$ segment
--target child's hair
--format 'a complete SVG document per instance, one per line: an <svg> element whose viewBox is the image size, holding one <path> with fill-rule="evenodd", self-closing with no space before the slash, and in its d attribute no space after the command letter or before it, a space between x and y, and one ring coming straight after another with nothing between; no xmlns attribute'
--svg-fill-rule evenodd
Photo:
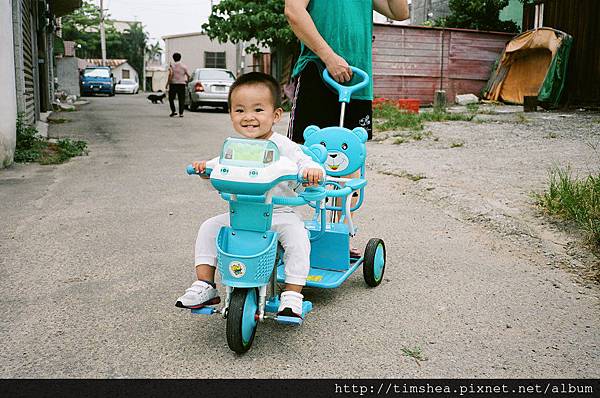
<svg viewBox="0 0 600 398"><path fill-rule="evenodd" d="M238 77L230 88L228 98L228 103L231 107L231 98L234 91L241 86L258 85L265 85L270 91L274 108L279 108L281 105L281 100L280 95L281 91L279 83L270 75L260 72L249 72Z"/></svg>
<svg viewBox="0 0 600 398"><path fill-rule="evenodd" d="M179 62L181 59L181 54L176 52L176 53L173 54L173 59L175 62Z"/></svg>

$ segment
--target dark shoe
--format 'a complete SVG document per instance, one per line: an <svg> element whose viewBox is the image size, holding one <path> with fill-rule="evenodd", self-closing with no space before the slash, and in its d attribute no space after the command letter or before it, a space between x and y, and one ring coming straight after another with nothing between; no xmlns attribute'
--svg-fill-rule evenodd
<svg viewBox="0 0 600 398"><path fill-rule="evenodd" d="M176 113L172 113L168 116L171 117L173 117L177 115Z"/></svg>

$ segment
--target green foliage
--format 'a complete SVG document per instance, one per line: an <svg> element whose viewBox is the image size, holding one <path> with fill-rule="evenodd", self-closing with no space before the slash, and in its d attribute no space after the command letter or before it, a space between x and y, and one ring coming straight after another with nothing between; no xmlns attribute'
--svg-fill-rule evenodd
<svg viewBox="0 0 600 398"><path fill-rule="evenodd" d="M593 174L583 179L574 178L569 168L555 168L550 170L549 175L549 187L547 191L542 194L535 195L538 204L542 207L550 214L566 220L574 221L578 225L587 233L590 242L598 249L600 249L600 172L595 175Z"/></svg>
<svg viewBox="0 0 600 398"><path fill-rule="evenodd" d="M207 23L203 24L202 28L211 39L216 39L221 42L229 41L235 43L256 40L257 45L252 44L245 50L250 53L259 51L259 46L278 48L283 48L296 44L296 39L284 15L284 0L266 0L262 1L240 0L222 0L217 4L213 6L213 11Z"/></svg>
<svg viewBox="0 0 600 398"><path fill-rule="evenodd" d="M92 1L84 1L81 7L72 13L62 17L62 30L63 40L74 41L81 47L77 49L77 57L82 58L101 58L101 50L99 26L100 20L100 10ZM138 73L142 74L144 51L145 53L148 38L141 23L134 23L123 33L116 31L113 22L105 17L106 56L110 59L126 59L135 68Z"/></svg>
<svg viewBox="0 0 600 398"><path fill-rule="evenodd" d="M512 21L501 21L499 18L500 11L509 4L509 0L449 0L449 6L451 13L448 17L437 19L434 25L456 28L472 29L486 31L516 32L519 30L517 25Z"/></svg>
<svg viewBox="0 0 600 398"><path fill-rule="evenodd" d="M32 126L27 126L24 122L24 117L23 113L19 113L17 117L16 126L16 145L14 159L15 162L33 162L39 159L41 155L41 151L44 146L44 140L39 137L37 129Z"/></svg>
<svg viewBox="0 0 600 398"><path fill-rule="evenodd" d="M37 129L32 126L27 126L24 122L24 115L20 112L17 117L16 126L16 145L14 161L19 163L38 162L41 164L53 164L62 163L72 157L79 156L83 154L87 154L87 143L80 140L72 140L68 138L60 139L55 143L51 143L39 136Z"/></svg>

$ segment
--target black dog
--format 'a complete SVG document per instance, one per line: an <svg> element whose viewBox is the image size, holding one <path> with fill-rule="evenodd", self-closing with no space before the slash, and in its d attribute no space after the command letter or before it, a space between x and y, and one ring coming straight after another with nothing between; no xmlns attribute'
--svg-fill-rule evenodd
<svg viewBox="0 0 600 398"><path fill-rule="evenodd" d="M160 90L157 92L161 94L151 94L147 96L147 99L151 101L154 104L160 103L163 104L163 100L165 97L167 95Z"/></svg>

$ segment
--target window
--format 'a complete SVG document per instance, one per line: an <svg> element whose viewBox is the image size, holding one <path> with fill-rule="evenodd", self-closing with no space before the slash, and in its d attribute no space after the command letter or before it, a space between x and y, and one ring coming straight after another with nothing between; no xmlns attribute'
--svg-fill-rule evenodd
<svg viewBox="0 0 600 398"><path fill-rule="evenodd" d="M225 52L205 52L205 67L208 68L226 68L226 63Z"/></svg>
<svg viewBox="0 0 600 398"><path fill-rule="evenodd" d="M125 79L129 79L130 77L130 70L126 69L123 69L122 74L122 78Z"/></svg>

